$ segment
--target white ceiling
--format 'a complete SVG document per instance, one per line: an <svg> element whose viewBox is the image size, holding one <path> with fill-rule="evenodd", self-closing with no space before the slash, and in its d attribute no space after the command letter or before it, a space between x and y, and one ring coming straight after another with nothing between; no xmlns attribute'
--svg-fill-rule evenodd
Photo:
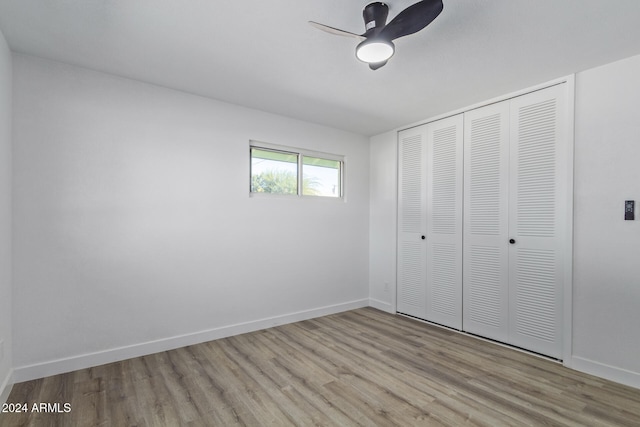
<svg viewBox="0 0 640 427"><path fill-rule="evenodd" d="M427 29L396 41L396 54L386 66L374 72L355 58L354 50L358 40L326 34L306 24L309 19L356 33L365 32L361 13L368 0L269 0L0 0L0 27L12 50L136 79L245 106L368 135L372 135L523 88L640 53L640 0L444 0L444 12ZM389 0L389 20L416 0Z"/></svg>

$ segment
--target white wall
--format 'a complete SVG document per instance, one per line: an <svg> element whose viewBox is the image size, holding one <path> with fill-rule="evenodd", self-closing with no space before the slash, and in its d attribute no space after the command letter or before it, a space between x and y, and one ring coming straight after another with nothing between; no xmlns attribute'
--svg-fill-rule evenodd
<svg viewBox="0 0 640 427"><path fill-rule="evenodd" d="M17 381L88 366L281 323L368 305L368 196L369 151L366 137L28 56L14 55L14 297L15 377ZM346 155L346 200L249 198L249 139Z"/></svg>
<svg viewBox="0 0 640 427"><path fill-rule="evenodd" d="M11 250L12 235L11 228L11 172L12 96L12 60L10 51L1 32L0 33L0 342L2 342L0 350L0 403L4 403L10 388L12 364L12 282L11 271L12 267Z"/></svg>
<svg viewBox="0 0 640 427"><path fill-rule="evenodd" d="M567 366L640 388L640 250L640 213L636 213L636 221L623 221L623 200L633 199L640 206L640 115L638 108L640 97L640 56L576 74L575 131L573 306L572 357L564 362ZM370 240L370 292L372 305L395 310L396 185L397 141L395 131L371 137ZM383 281L392 280L391 292L384 292Z"/></svg>
<svg viewBox="0 0 640 427"><path fill-rule="evenodd" d="M577 74L576 79L575 187L574 204L574 301L573 362L575 367L640 387L640 215L636 213L636 221L624 221L624 201L630 199L640 205L640 114L638 107L640 96L640 55Z"/></svg>
<svg viewBox="0 0 640 427"><path fill-rule="evenodd" d="M369 281L370 305L379 309L395 313L396 277L396 243L397 187L397 131L392 131L370 138L370 245L369 264L370 268Z"/></svg>

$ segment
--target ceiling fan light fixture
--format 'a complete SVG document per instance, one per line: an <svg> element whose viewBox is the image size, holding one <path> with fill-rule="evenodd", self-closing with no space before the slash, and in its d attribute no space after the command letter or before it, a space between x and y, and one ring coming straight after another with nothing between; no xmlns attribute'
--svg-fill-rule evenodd
<svg viewBox="0 0 640 427"><path fill-rule="evenodd" d="M386 61L394 55L395 47L391 41L378 38L363 40L356 48L356 56L360 61L368 63L380 63Z"/></svg>

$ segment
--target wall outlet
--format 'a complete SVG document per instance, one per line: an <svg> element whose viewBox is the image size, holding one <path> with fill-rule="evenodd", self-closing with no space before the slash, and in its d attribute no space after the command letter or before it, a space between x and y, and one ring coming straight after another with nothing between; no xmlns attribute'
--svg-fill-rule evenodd
<svg viewBox="0 0 640 427"><path fill-rule="evenodd" d="M385 292L389 292L390 288L390 286L388 282L385 282L384 285L384 290Z"/></svg>

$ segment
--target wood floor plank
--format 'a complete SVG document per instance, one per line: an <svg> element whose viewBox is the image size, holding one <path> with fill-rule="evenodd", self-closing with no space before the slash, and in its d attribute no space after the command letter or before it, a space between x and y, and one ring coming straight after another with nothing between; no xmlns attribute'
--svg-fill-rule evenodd
<svg viewBox="0 0 640 427"><path fill-rule="evenodd" d="M242 366L246 367L247 374L254 378L261 388L267 392L273 399L277 401L280 408L293 425L300 423L305 425L324 424L328 423L329 419L325 417L323 413L304 399L294 399L290 398L296 396L284 391L289 382L286 378L280 376L275 373L274 366L271 362L276 355L272 353L263 346L258 344L258 353L255 352L255 342L246 336L238 336L229 340L230 345L234 347L244 362Z"/></svg>
<svg viewBox="0 0 640 427"><path fill-rule="evenodd" d="M330 375L308 375L306 369L315 365L314 373L322 372L317 364L317 355L311 353L304 364L296 359L282 357L281 348L287 344L280 342L271 332L269 336L263 335L258 336L258 340L263 340L265 345L271 352L271 357L268 361L269 367L267 371L271 373L273 379L283 393L293 401L298 402L301 408L308 408L323 415L327 422L319 421L319 425L355 425L349 413L334 405L331 400L332 394L325 389L324 385L338 378Z"/></svg>
<svg viewBox="0 0 640 427"><path fill-rule="evenodd" d="M640 390L624 386L565 368L559 363L402 316L391 315L370 307L273 328L14 385L8 403L71 405L71 412L58 411L64 406L49 406L50 411L0 414L0 426L290 426L583 426L640 426Z"/></svg>

